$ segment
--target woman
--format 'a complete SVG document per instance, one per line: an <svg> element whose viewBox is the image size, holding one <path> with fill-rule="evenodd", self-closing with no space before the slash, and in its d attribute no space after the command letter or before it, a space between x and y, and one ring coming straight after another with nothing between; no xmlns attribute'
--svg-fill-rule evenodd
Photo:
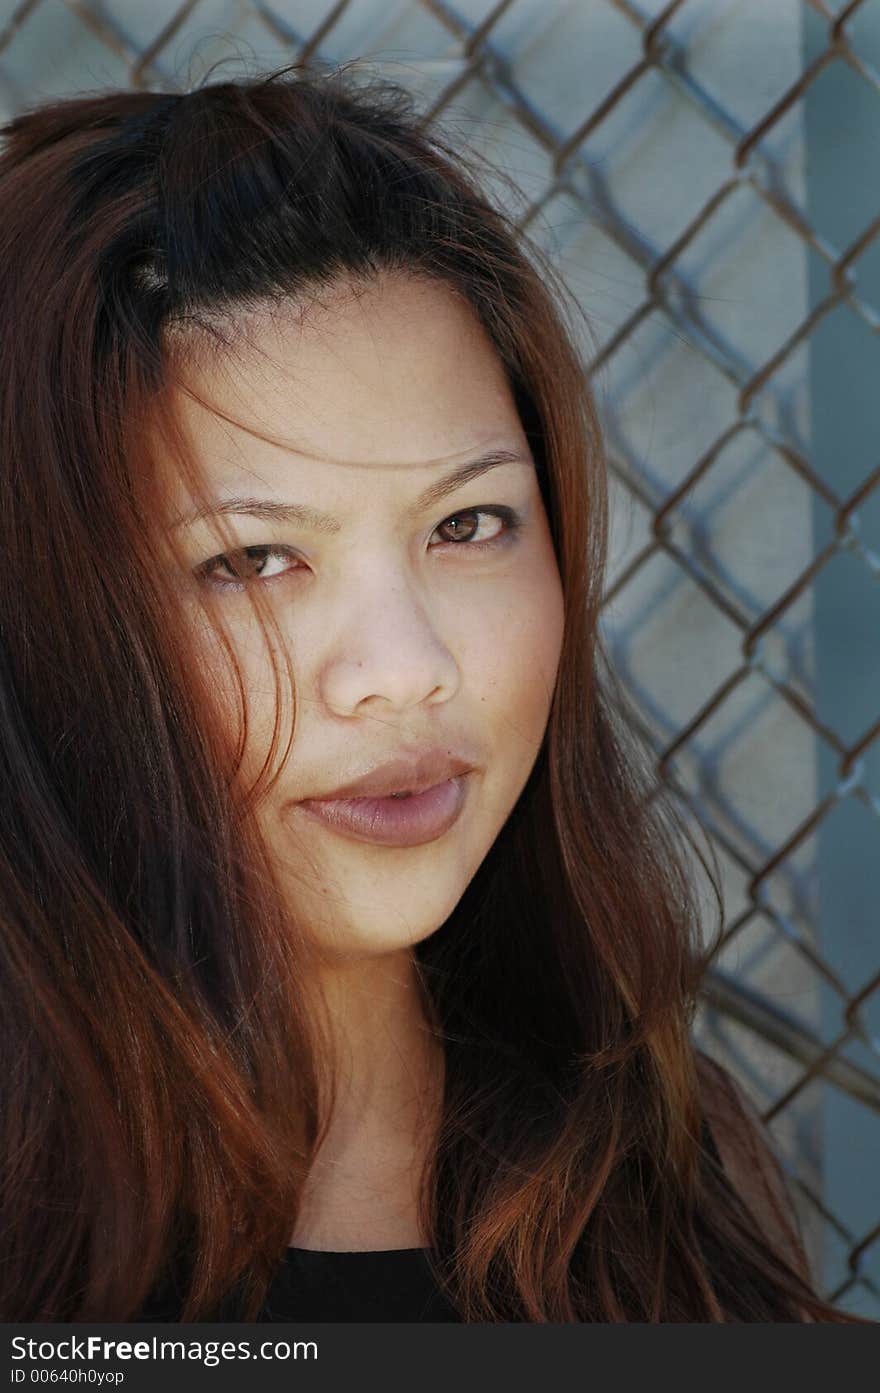
<svg viewBox="0 0 880 1393"><path fill-rule="evenodd" d="M730 1078L694 1048L689 1029L705 959L679 824L650 791L649 766L628 738L597 628L606 546L606 485L599 430L551 271L480 191L477 172L422 128L402 90L292 68L179 96L137 91L78 96L23 113L5 125L2 161L2 521L2 1013L6 1035L1 1309L5 1321L346 1318L553 1322L854 1320L817 1297L776 1160Z"/></svg>

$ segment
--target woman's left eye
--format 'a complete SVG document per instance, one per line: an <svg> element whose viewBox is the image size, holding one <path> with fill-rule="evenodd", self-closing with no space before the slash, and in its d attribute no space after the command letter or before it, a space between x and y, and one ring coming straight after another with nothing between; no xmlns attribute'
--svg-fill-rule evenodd
<svg viewBox="0 0 880 1393"><path fill-rule="evenodd" d="M441 523L435 531L447 528L452 524L468 518L493 517L505 525L489 537L474 541L472 532L465 539L466 544L476 547L491 546L499 542L506 541L514 534L521 524L521 519L514 509L499 505L488 507L468 509L455 513ZM457 546L465 545L459 540L454 540L450 545Z"/></svg>
<svg viewBox="0 0 880 1393"><path fill-rule="evenodd" d="M277 574L266 576L264 568L268 559L284 561L297 559L291 549L283 545L264 544L244 548L232 553L218 555L195 568L196 577L219 589L227 588L239 590L255 579L267 584L282 579L296 572L284 570ZM464 527L467 534L463 539L458 537L443 544L453 548L480 550L504 543L511 539L521 525L521 519L514 509L506 506L495 505L488 507L466 509L449 516L435 530L447 529L453 524L460 524L462 520L493 517L503 525L489 537L476 539L475 534L481 530L479 524ZM223 569L240 579L237 580L217 579L217 573Z"/></svg>

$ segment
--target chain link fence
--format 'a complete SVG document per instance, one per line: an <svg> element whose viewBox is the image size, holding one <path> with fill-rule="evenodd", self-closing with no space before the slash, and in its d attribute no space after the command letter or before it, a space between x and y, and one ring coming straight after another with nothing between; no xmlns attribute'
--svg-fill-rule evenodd
<svg viewBox="0 0 880 1393"><path fill-rule="evenodd" d="M613 505L611 551L603 623L608 647L655 754L658 775L711 838L722 870L727 920L694 1029L699 1043L734 1072L761 1111L789 1177L817 1283L829 1298L880 1319L880 936L876 933L880 797L880 474L874 446L880 313L880 213L872 192L880 139L880 7L872 0L641 0L458 0L277 0L276 4L197 1L0 0L0 115L61 93L113 85L186 90L219 61L218 78L299 59L323 65L361 60L413 90L425 115L502 169L499 198L517 198L516 218L555 260L586 317L582 347L608 439Z"/></svg>

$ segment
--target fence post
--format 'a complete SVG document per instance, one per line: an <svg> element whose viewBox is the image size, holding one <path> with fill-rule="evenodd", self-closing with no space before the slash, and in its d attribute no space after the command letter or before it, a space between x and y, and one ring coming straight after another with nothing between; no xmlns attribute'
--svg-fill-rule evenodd
<svg viewBox="0 0 880 1393"><path fill-rule="evenodd" d="M879 213L880 91L839 58L806 90L805 109L807 212L811 226L842 255ZM820 949L853 998L878 971L880 878L880 741L874 740L862 757L864 787L875 802L846 792L820 825L818 849ZM880 349L878 331L848 305L840 304L821 322L810 339L811 461L843 502L866 480L880 458ZM855 546L836 554L816 579L814 608L817 710L820 719L849 749L878 720L880 701L880 571ZM839 1304L875 1318L880 1314L880 1234L866 1247L852 1272L848 1255L879 1224L880 1116L829 1083L825 1088L823 1139L823 1203L850 1233L848 1237L827 1224L822 1285L829 1294L844 1288ZM840 1053L876 1075L880 1073L880 983L859 1008L869 1042L850 1041ZM876 239L854 265L858 299L880 314L880 241ZM869 63L880 53L880 10L865 4L855 14L854 50ZM880 558L880 490L875 489L858 509L860 545ZM805 66L828 46L830 22L806 4L802 7ZM830 1042L844 1030L847 1001L823 982L823 1035ZM818 784L822 797L841 784L840 754L822 739L818 741ZM822 256L808 252L810 308L829 295L832 274ZM820 498L814 497L814 541L817 550L832 537L833 515ZM873 1296L855 1279L858 1273L874 1286Z"/></svg>

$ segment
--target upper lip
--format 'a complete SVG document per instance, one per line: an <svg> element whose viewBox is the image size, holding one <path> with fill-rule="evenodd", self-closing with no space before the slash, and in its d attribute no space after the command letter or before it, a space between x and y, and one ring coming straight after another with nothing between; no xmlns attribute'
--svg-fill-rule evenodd
<svg viewBox="0 0 880 1393"><path fill-rule="evenodd" d="M404 753L386 762L374 764L365 774L329 790L299 801L323 801L363 797L384 797L397 792L422 792L444 781L468 772L474 767L473 763L438 746Z"/></svg>

